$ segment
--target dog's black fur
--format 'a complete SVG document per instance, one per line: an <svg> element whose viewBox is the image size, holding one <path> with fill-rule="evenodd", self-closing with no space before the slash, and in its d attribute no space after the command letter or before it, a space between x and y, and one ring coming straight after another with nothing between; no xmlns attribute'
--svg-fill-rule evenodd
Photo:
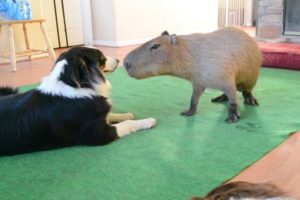
<svg viewBox="0 0 300 200"><path fill-rule="evenodd" d="M7 87L1 87L0 90L0 97L3 96L14 94L17 94L18 92L18 90L13 88Z"/></svg>
<svg viewBox="0 0 300 200"><path fill-rule="evenodd" d="M0 89L0 155L9 155L36 151L76 145L102 145L107 144L119 138L115 127L108 124L106 120L107 115L110 110L110 105L107 101L107 98L97 94L90 97L72 98L64 96L45 93L38 89L34 89L24 93L19 93L14 89L7 87ZM95 84L99 84L99 81L106 81L101 71L105 63L106 59L102 52L96 49L81 47L76 47L62 54L57 60L56 64L61 61L68 61L58 78L59 81L73 88L87 89L96 91Z"/></svg>

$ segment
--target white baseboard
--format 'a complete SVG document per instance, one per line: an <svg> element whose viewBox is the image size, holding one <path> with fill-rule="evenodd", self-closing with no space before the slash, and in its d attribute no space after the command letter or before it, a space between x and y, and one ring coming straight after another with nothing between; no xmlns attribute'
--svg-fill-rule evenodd
<svg viewBox="0 0 300 200"><path fill-rule="evenodd" d="M106 46L113 47L120 47L125 46L136 45L144 43L154 38L155 37L150 37L152 38L146 38L133 40L123 41L106 41L98 40L94 40L93 44L96 45Z"/></svg>

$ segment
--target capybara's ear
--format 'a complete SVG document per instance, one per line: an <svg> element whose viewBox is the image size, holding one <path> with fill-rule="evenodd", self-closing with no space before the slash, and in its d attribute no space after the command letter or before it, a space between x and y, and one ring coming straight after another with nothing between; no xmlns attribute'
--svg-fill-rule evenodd
<svg viewBox="0 0 300 200"><path fill-rule="evenodd" d="M169 35L168 31L165 31L160 34L162 35Z"/></svg>
<svg viewBox="0 0 300 200"><path fill-rule="evenodd" d="M177 41L177 37L176 34L172 34L171 36L170 34L170 43L173 45L175 45Z"/></svg>

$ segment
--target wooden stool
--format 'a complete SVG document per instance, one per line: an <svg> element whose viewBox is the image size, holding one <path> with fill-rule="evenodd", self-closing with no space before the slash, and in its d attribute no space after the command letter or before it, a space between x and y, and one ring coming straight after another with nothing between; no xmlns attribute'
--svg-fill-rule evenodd
<svg viewBox="0 0 300 200"><path fill-rule="evenodd" d="M2 26L6 26L7 28L8 37L9 41L9 51L8 55L0 55L0 57L8 58L10 61L12 69L12 71L16 71L17 70L16 65L16 59L17 57L21 57L28 56L29 59L31 59L31 56L34 55L48 53L53 60L55 60L56 56L51 44L51 43L45 30L44 24L42 24L46 21L43 19L36 19L32 20L10 20L0 21L0 32ZM26 26L27 23L39 23L40 25L41 31L43 35L45 42L47 46L47 50L34 50L30 48ZM22 24L23 26L24 35L26 47L26 50L21 52L16 52L15 49L14 38L13 27L11 27L15 24Z"/></svg>

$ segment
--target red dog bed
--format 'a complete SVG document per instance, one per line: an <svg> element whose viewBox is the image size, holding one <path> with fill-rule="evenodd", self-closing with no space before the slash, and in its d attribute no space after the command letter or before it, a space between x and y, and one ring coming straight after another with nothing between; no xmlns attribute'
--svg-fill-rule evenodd
<svg viewBox="0 0 300 200"><path fill-rule="evenodd" d="M282 68L289 69L300 70L300 44L280 43L264 43L260 42L258 43L263 55L263 66L269 67Z"/></svg>

